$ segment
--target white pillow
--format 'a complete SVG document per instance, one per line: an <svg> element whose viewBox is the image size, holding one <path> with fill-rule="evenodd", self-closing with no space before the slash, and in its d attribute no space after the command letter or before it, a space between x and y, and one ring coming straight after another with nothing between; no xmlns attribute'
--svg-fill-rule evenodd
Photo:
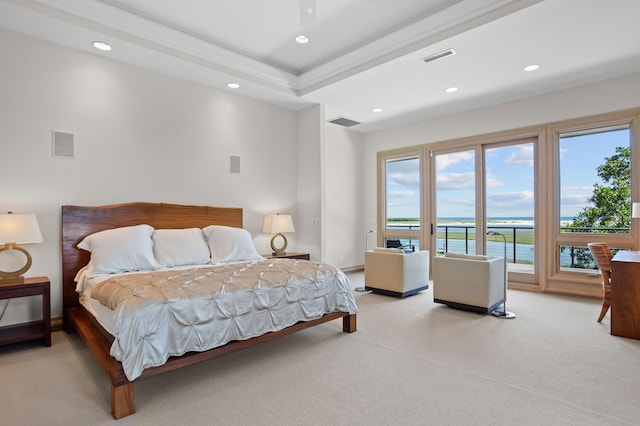
<svg viewBox="0 0 640 426"><path fill-rule="evenodd" d="M152 236L155 259L161 264L167 267L198 264L206 264L210 262L210 252L202 230L198 228L191 228L187 229L156 229Z"/></svg>
<svg viewBox="0 0 640 426"><path fill-rule="evenodd" d="M79 243L77 247L91 252L90 269L90 274L104 274L144 270L151 270L161 267L154 257L152 239L153 228L148 225L136 225L97 232L86 237Z"/></svg>
<svg viewBox="0 0 640 426"><path fill-rule="evenodd" d="M211 254L211 263L231 262L255 260L259 260L263 258L256 250L250 233L244 229L232 227L211 225L203 229L205 235L208 243Z"/></svg>

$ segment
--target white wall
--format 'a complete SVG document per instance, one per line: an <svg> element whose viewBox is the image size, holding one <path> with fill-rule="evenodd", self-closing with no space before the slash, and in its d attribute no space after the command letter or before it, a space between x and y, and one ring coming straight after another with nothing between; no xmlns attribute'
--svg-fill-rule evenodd
<svg viewBox="0 0 640 426"><path fill-rule="evenodd" d="M321 146L323 134L324 109L320 106L314 106L298 112L298 146L296 162L297 170L296 182L297 186L297 213L294 217L295 233L290 235L299 239L298 249L302 252L309 252L312 260L320 261L324 258L321 251L322 243L322 206L321 193L322 189L321 172ZM287 251L296 251L291 249Z"/></svg>
<svg viewBox="0 0 640 426"><path fill-rule="evenodd" d="M97 205L137 201L163 202L242 207L244 211L244 225L253 235L260 252L269 253L269 235L260 234L263 214L278 212L296 214L297 184L297 120L296 113L258 101L147 71L9 32L0 31L0 115L2 123L0 127L0 211L33 212L38 216L45 243L25 246L32 254L33 264L28 276L47 275L52 281L52 316L61 316L60 209L64 204ZM39 299L13 299L0 326L40 317ZM56 159L51 156L51 130L69 132L75 135L75 159ZM241 174L229 174L229 155L241 156ZM304 249L319 251L319 240L308 239ZM16 260L7 256L0 258L0 270ZM296 234L292 234L289 241L291 251L297 250Z"/></svg>
<svg viewBox="0 0 640 426"><path fill-rule="evenodd" d="M364 239L364 231L359 221L362 214L362 135L332 124L326 123L323 106L314 106L298 113L298 206L295 235L299 238L298 247L304 252L310 252L312 260L319 260L341 268L346 268L363 265Z"/></svg>
<svg viewBox="0 0 640 426"><path fill-rule="evenodd" d="M323 209L324 222L323 220L324 238L322 246L325 253L324 262L345 268L363 265L364 261L365 242L367 226L360 219L363 212L363 195L361 190L363 186L363 171L362 153L363 135L327 122L325 126L323 180L324 184Z"/></svg>
<svg viewBox="0 0 640 426"><path fill-rule="evenodd" d="M423 121L415 124L365 135L363 149L364 185L364 209L362 219L363 223L377 223L376 153L380 151L441 141L517 128L626 109L636 108L640 106L640 73L630 75L564 90L458 114Z"/></svg>

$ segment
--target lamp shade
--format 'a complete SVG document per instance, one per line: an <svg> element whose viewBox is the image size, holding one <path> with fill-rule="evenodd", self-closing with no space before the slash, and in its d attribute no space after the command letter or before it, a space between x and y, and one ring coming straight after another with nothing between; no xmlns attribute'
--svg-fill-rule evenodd
<svg viewBox="0 0 640 426"><path fill-rule="evenodd" d="M634 218L640 218L640 202L635 202L633 203L632 204L632 212L631 217Z"/></svg>
<svg viewBox="0 0 640 426"><path fill-rule="evenodd" d="M269 215L265 216L263 224L263 233L290 233L295 231L291 215L284 215L276 214L274 215Z"/></svg>
<svg viewBox="0 0 640 426"><path fill-rule="evenodd" d="M0 215L0 244L13 243L20 244L41 243L43 240L35 214L15 214L9 213Z"/></svg>

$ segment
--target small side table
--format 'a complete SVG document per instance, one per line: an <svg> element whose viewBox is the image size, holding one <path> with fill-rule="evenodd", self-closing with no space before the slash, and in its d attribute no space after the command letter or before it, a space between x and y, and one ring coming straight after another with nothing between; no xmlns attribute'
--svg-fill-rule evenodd
<svg viewBox="0 0 640 426"><path fill-rule="evenodd" d="M271 253L269 254L263 254L262 256L268 259L284 258L295 259L310 260L310 255L311 254L307 253L288 252L284 255L280 256L276 256Z"/></svg>
<svg viewBox="0 0 640 426"><path fill-rule="evenodd" d="M42 309L43 319L38 321L33 321L28 323L18 324L0 327L0 345L12 344L14 343L38 339L43 339L44 345L50 348L51 344L51 325L50 302L50 280L46 277L34 277L21 280L0 283L0 299L8 299L40 295L42 296Z"/></svg>

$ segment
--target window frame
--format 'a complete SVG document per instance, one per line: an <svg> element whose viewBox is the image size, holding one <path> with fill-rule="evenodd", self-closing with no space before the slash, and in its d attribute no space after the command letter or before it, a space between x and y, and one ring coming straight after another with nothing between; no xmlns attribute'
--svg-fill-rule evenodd
<svg viewBox="0 0 640 426"><path fill-rule="evenodd" d="M428 143L422 145L377 152L378 208L377 238L380 245L389 237L420 239L420 250L428 249L432 258L435 254L436 238L430 235L431 224L435 221L435 207L430 197L435 196L434 172L432 168L432 154L473 148L481 145L527 138L537 138L535 150L536 197L535 206L535 245L536 249L535 272L528 280L519 280L516 274L509 273L509 288L597 297L602 297L601 277L593 271L560 270L559 253L560 246L575 243L581 246L593 241L593 234L560 233L559 174L558 143L561 134L619 126L628 126L630 134L631 172L631 202L640 202L640 143L639 136L640 108L625 110L571 119L493 133ZM385 160L420 155L421 188L420 231L386 231L386 177L384 173ZM640 250L640 220L635 219L631 221L631 234L597 234L612 247ZM482 206L477 205L477 209L482 212ZM479 195L475 202L483 200Z"/></svg>
<svg viewBox="0 0 640 426"><path fill-rule="evenodd" d="M424 241L423 237L425 224L424 219L424 203L425 195L423 189L423 164L422 149L418 147L410 147L410 148L381 152L377 153L378 163L378 168L377 172L378 180L378 200L383 200L378 202L377 223L378 221L377 244L378 247L385 247L385 241L388 239L409 239L418 241L418 245L415 250L421 250L424 246ZM419 162L420 183L420 214L420 229L414 230L396 230L387 228L387 208L386 167L387 161L394 160L409 159L411 158L417 158Z"/></svg>
<svg viewBox="0 0 640 426"><path fill-rule="evenodd" d="M611 247L634 249L638 240L638 226L631 220L631 231L627 234L612 234L574 233L561 232L560 201L560 162L559 153L561 136L568 134L586 134L604 129L620 127L628 127L630 132L631 190L631 202L638 199L639 185L633 182L637 182L640 163L638 156L638 111L620 112L574 119L548 125L548 135L552 172L549 182L549 191L552 196L552 203L550 215L552 219L546 231L550 238L545 259L545 263L547 267L547 277L546 284L542 289L574 294L593 295L601 295L601 281L598 275L594 278L593 270L583 269L560 268L560 250L562 246L569 246L586 247L589 242L605 242Z"/></svg>

